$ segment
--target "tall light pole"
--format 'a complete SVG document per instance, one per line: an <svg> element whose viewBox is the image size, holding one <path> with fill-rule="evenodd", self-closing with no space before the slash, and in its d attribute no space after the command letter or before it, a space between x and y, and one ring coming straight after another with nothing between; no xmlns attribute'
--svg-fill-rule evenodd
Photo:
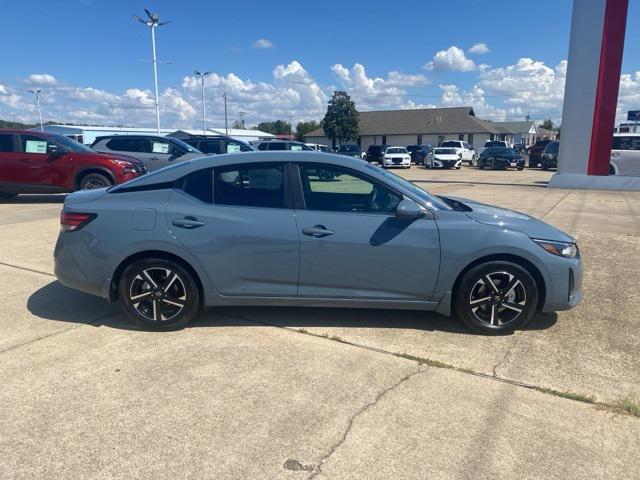
<svg viewBox="0 0 640 480"><path fill-rule="evenodd" d="M225 133L228 137L228 128L227 109L227 95L226 90L223 95L224 101L224 106L225 126Z"/></svg>
<svg viewBox="0 0 640 480"><path fill-rule="evenodd" d="M155 28L171 23L169 21L163 22L159 22L159 14L155 13L153 14L147 9L144 10L148 17L147 21L135 15L133 18L151 28L152 52L152 57L154 76L155 98L156 120L157 134L160 135L160 119L159 102L158 87L157 64L155 37Z"/></svg>
<svg viewBox="0 0 640 480"><path fill-rule="evenodd" d="M28 91L34 94L36 100L36 104L39 117L39 120L41 131L43 131L43 124L40 105L39 99L39 95L42 90L40 89L29 89Z"/></svg>
<svg viewBox="0 0 640 480"><path fill-rule="evenodd" d="M202 73L198 71L194 71L194 74L200 77L201 81L202 93L202 121L203 135L207 136L206 135L206 111L205 90L205 77L212 73L209 71Z"/></svg>

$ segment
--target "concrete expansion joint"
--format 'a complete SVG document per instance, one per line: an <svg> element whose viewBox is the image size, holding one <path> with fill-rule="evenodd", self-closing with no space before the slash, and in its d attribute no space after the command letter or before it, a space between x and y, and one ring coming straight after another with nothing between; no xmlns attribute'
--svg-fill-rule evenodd
<svg viewBox="0 0 640 480"><path fill-rule="evenodd" d="M317 465L313 471L306 479L310 480L315 478L322 473L322 468L325 463L346 440L354 425L354 424L358 417L362 415L375 406L388 394L418 374L425 373L428 369L423 369L421 365L418 365L416 371L401 378L392 385L380 391L372 401L366 404L356 411L350 418L347 424L347 427L341 437L318 462Z"/></svg>

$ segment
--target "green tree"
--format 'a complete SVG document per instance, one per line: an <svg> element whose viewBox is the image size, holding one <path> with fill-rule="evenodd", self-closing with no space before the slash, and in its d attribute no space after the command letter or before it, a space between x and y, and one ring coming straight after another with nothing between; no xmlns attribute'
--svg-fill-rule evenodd
<svg viewBox="0 0 640 480"><path fill-rule="evenodd" d="M545 118L545 119L540 125L540 127L545 129L553 131L556 130L556 127L554 123L551 119Z"/></svg>
<svg viewBox="0 0 640 480"><path fill-rule="evenodd" d="M276 135L287 134L291 133L291 125L289 122L282 120L277 120L272 122L262 122L257 125L257 129L262 131Z"/></svg>
<svg viewBox="0 0 640 480"><path fill-rule="evenodd" d="M299 122L296 127L296 135L297 139L301 141L306 134L321 127L320 123L314 120L306 122Z"/></svg>
<svg viewBox="0 0 640 480"><path fill-rule="evenodd" d="M327 137L331 138L333 144L337 140L341 141L356 139L359 131L359 116L354 103L346 92L342 91L335 91L328 103L327 113L321 123Z"/></svg>

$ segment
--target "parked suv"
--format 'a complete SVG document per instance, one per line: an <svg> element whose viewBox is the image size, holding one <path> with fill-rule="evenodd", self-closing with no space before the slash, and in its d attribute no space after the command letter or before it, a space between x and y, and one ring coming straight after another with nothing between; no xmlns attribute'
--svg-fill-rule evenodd
<svg viewBox="0 0 640 480"><path fill-rule="evenodd" d="M219 154L245 152L255 150L248 144L224 135L212 136L198 135L180 139L185 143L195 148L201 152L207 154ZM170 139L175 137L166 137Z"/></svg>
<svg viewBox="0 0 640 480"><path fill-rule="evenodd" d="M352 156L350 157L362 158L362 153L359 145L355 144L341 144L335 153L339 155Z"/></svg>
<svg viewBox="0 0 640 480"><path fill-rule="evenodd" d="M316 151L302 142L295 141L275 140L268 140L266 141L252 142L252 145L260 151L280 151L284 150L299 151Z"/></svg>
<svg viewBox="0 0 640 480"><path fill-rule="evenodd" d="M386 149L386 145L371 145L367 148L366 155L366 159L368 163L375 162L382 163L385 149Z"/></svg>
<svg viewBox="0 0 640 480"><path fill-rule="evenodd" d="M135 158L143 163L148 171L153 171L174 163L204 156L202 152L181 140L175 138L149 135L111 135L98 137L91 146L93 150L106 153L121 153Z"/></svg>
<svg viewBox="0 0 640 480"><path fill-rule="evenodd" d="M528 152L529 156L529 168L537 168L540 164L542 154L547 145L552 141L548 139L536 141L533 146L530 147Z"/></svg>
<svg viewBox="0 0 640 480"><path fill-rule="evenodd" d="M615 134L613 138L612 152L611 153L609 175L640 175L640 133L627 133L625 134Z"/></svg>
<svg viewBox="0 0 640 480"><path fill-rule="evenodd" d="M558 163L559 141L550 141L546 146L541 156L541 160L540 165L542 170L547 170L550 168L557 168Z"/></svg>
<svg viewBox="0 0 640 480"><path fill-rule="evenodd" d="M133 158L117 155L106 155L97 153L84 145L64 136L36 131L0 130L0 198L10 198L22 193L54 193L71 192L78 189L100 188L128 181L146 172L144 165Z"/></svg>
<svg viewBox="0 0 640 480"><path fill-rule="evenodd" d="M412 162L416 164L416 165L421 164L425 164L426 159L431 150L431 145L411 145L406 147L409 153L410 153Z"/></svg>
<svg viewBox="0 0 640 480"><path fill-rule="evenodd" d="M468 163L468 165L474 165L476 158L477 158L473 147L466 142L462 141L457 141L449 140L441 143L440 147L450 148L454 148L460 156L461 160Z"/></svg>

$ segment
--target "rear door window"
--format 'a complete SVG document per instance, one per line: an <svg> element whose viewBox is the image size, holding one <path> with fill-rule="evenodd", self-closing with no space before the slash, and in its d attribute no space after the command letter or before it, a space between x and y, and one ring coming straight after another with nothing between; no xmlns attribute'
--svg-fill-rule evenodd
<svg viewBox="0 0 640 480"><path fill-rule="evenodd" d="M106 142L106 148L115 151L120 151L140 153L151 153L150 145L147 139L139 138L128 138L125 136L118 138L114 138Z"/></svg>
<svg viewBox="0 0 640 480"><path fill-rule="evenodd" d="M14 134L0 134L0 153L8 153L15 152L14 138Z"/></svg>
<svg viewBox="0 0 640 480"><path fill-rule="evenodd" d="M613 144L612 148L615 150L640 150L640 136L617 136L613 138Z"/></svg>
<svg viewBox="0 0 640 480"><path fill-rule="evenodd" d="M205 203L212 203L212 173L210 169L205 169L190 174L181 180L180 188L189 195Z"/></svg>
<svg viewBox="0 0 640 480"><path fill-rule="evenodd" d="M258 164L238 165L214 169L214 204L221 205L266 208L285 208L284 167L282 163L262 163Z"/></svg>
<svg viewBox="0 0 640 480"><path fill-rule="evenodd" d="M283 150L287 150L287 146L286 143L282 142L269 142L268 145L268 149L274 151L272 150L276 150L280 151Z"/></svg>
<svg viewBox="0 0 640 480"><path fill-rule="evenodd" d="M211 154L218 154L222 153L221 149L220 140L202 140L198 142L197 148L204 153Z"/></svg>

